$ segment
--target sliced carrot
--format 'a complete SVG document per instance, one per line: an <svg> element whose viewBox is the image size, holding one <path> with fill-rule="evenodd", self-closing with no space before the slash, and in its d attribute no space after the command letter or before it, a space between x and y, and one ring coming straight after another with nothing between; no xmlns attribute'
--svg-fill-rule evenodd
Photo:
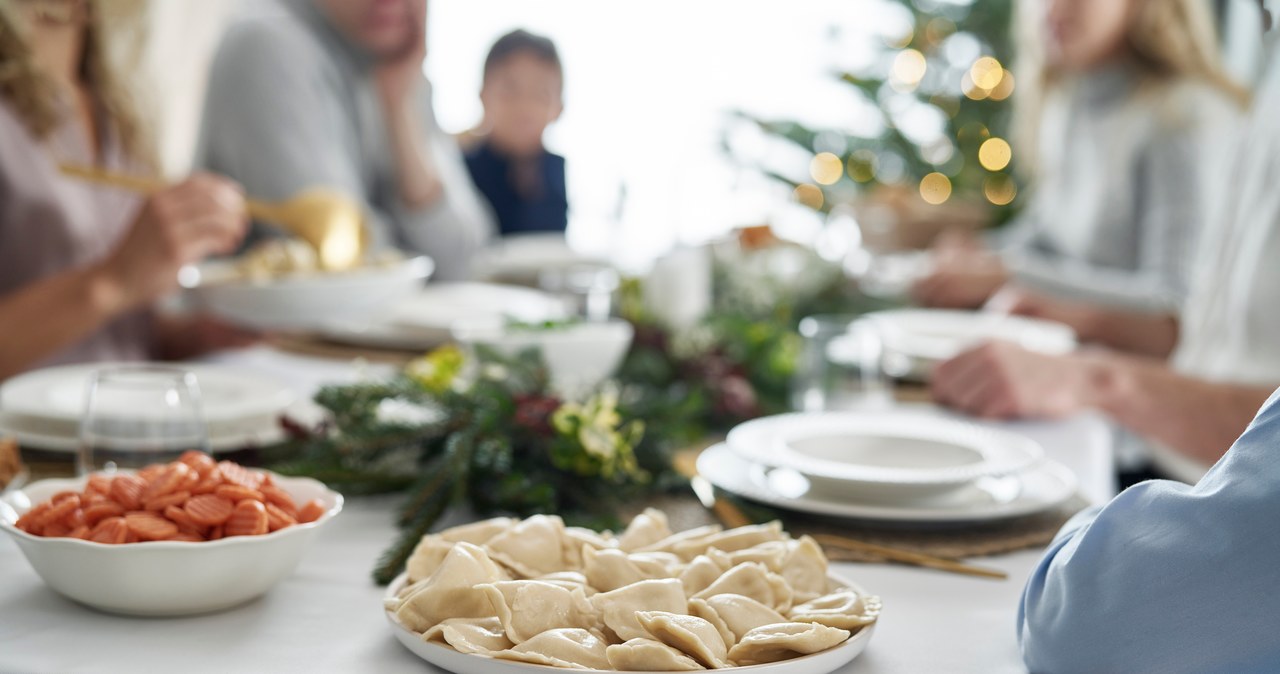
<svg viewBox="0 0 1280 674"><path fill-rule="evenodd" d="M84 518L86 524L92 527L96 526L100 521L106 518L123 516L126 510L122 505L113 501L107 501L93 504L83 509Z"/></svg>
<svg viewBox="0 0 1280 674"><path fill-rule="evenodd" d="M166 540L188 542L205 542L204 538L198 534L180 532Z"/></svg>
<svg viewBox="0 0 1280 674"><path fill-rule="evenodd" d="M265 504L265 510L267 514L269 531L276 531L297 524L296 518L272 503Z"/></svg>
<svg viewBox="0 0 1280 674"><path fill-rule="evenodd" d="M177 525L152 512L133 512L126 514L125 520L129 530L142 540L164 540L178 533Z"/></svg>
<svg viewBox="0 0 1280 674"><path fill-rule="evenodd" d="M165 471L167 467L166 464L151 464L139 470L136 474L137 477L148 483L156 479L159 475Z"/></svg>
<svg viewBox="0 0 1280 674"><path fill-rule="evenodd" d="M191 496L190 492L186 491L179 491L167 495L155 497L151 499L144 501L144 509L150 511L162 511L171 506L182 506Z"/></svg>
<svg viewBox="0 0 1280 674"><path fill-rule="evenodd" d="M100 473L94 473L88 479L85 491L86 495L100 495L105 496L110 493L111 483L111 478Z"/></svg>
<svg viewBox="0 0 1280 674"><path fill-rule="evenodd" d="M237 536L249 536L266 534L269 530L269 518L262 502L254 500L244 500L237 503L231 516L224 525L224 533L226 537Z"/></svg>
<svg viewBox="0 0 1280 674"><path fill-rule="evenodd" d="M263 478L263 473L252 471L237 464L227 461L220 461L218 466L223 476L227 482L251 489L255 490L262 484Z"/></svg>
<svg viewBox="0 0 1280 674"><path fill-rule="evenodd" d="M235 504L228 500L214 494L194 496L185 503L184 510L196 524L203 526L219 526L226 522L232 514Z"/></svg>
<svg viewBox="0 0 1280 674"><path fill-rule="evenodd" d="M120 504L127 510L137 510L141 505L143 492L146 487L146 483L142 478L132 475L120 475L113 479L110 492L113 500Z"/></svg>
<svg viewBox="0 0 1280 674"><path fill-rule="evenodd" d="M96 525L90 533L88 540L106 544L122 544L126 542L129 534L129 530L123 517L111 517L103 520Z"/></svg>
<svg viewBox="0 0 1280 674"><path fill-rule="evenodd" d="M327 509L324 503L319 499L313 499L302 506L298 511L297 520L300 523L307 523L316 521L325 513Z"/></svg>
<svg viewBox="0 0 1280 674"><path fill-rule="evenodd" d="M62 519L69 515L80 507L80 495L70 492L64 492L55 496L51 502L51 507L40 515L36 522L39 526L47 528L56 522L60 523Z"/></svg>
<svg viewBox="0 0 1280 674"><path fill-rule="evenodd" d="M217 462L207 453L194 450L188 450L179 457L179 461L184 463L194 470L202 477L206 476L217 466Z"/></svg>
<svg viewBox="0 0 1280 674"><path fill-rule="evenodd" d="M273 504L292 516L296 516L297 510L296 504L291 496L285 491L277 486L264 484L260 489L267 503Z"/></svg>
<svg viewBox="0 0 1280 674"><path fill-rule="evenodd" d="M88 539L89 535L91 531L90 527L82 525L71 530L66 537L82 539Z"/></svg>
<svg viewBox="0 0 1280 674"><path fill-rule="evenodd" d="M220 524L219 526L213 527L206 536L206 540L212 541L222 539L224 536L224 528Z"/></svg>
<svg viewBox="0 0 1280 674"><path fill-rule="evenodd" d="M87 526L83 508L78 508L73 511L62 518L62 522L72 529L82 526Z"/></svg>
<svg viewBox="0 0 1280 674"><path fill-rule="evenodd" d="M193 470L184 463L176 462L171 464L148 483L142 494L142 501L145 502L154 498L167 495L179 490Z"/></svg>
<svg viewBox="0 0 1280 674"><path fill-rule="evenodd" d="M44 527L42 535L46 537L64 537L73 529L59 520L51 523Z"/></svg>
<svg viewBox="0 0 1280 674"><path fill-rule="evenodd" d="M260 492L256 490L247 488L237 484L225 484L216 488L214 492L217 495L234 502L245 500L265 501L264 495Z"/></svg>
<svg viewBox="0 0 1280 674"><path fill-rule="evenodd" d="M25 513L16 521L15 526L20 529L34 535L40 535L43 528L43 525L37 523L43 521L46 514L52 509L53 503L46 501L37 505Z"/></svg>

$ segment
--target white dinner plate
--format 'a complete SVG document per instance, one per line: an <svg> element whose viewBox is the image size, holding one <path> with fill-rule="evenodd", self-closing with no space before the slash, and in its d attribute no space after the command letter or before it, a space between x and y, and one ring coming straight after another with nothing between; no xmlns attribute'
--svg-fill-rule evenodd
<svg viewBox="0 0 1280 674"><path fill-rule="evenodd" d="M815 493L810 482L798 473L784 469L772 469L746 461L722 444L704 451L697 460L698 473L719 489L774 507L818 515L867 520L925 524L966 523L1007 519L1040 513L1058 506L1070 499L1077 491L1077 479L1069 469L1055 462L1045 460L1023 473L1002 478L984 478L975 481L965 489L921 501L890 504L858 501L854 492L841 499L827 492Z"/></svg>
<svg viewBox="0 0 1280 674"><path fill-rule="evenodd" d="M607 261L575 251L568 243L564 235L557 233L536 233L505 237L492 246L479 253L472 265L473 275L478 279L512 280L531 283L536 282L538 275L545 270L561 269L582 265L607 265Z"/></svg>
<svg viewBox="0 0 1280 674"><path fill-rule="evenodd" d="M443 340L448 340L450 329L460 321L490 320L508 318L525 322L539 322L566 317L567 313L563 301L547 293L523 287L497 284L477 283L454 283L433 285L395 304L384 320L428 332L434 331Z"/></svg>
<svg viewBox="0 0 1280 674"><path fill-rule="evenodd" d="M399 324L386 317L376 317L371 319L347 318L339 318L324 322L317 331L320 336L330 341L350 345L373 348L418 351L427 351L449 342L449 330L422 328Z"/></svg>
<svg viewBox="0 0 1280 674"><path fill-rule="evenodd" d="M235 429L226 429L218 433L210 432L207 440L210 452L216 454L236 451L257 447L267 447L286 441L286 434L279 424L277 419L273 418L266 422ZM44 433L27 429L22 424L22 419L11 419L0 413L0 436L12 437L23 447L55 452L74 453L79 451L80 441L77 434Z"/></svg>
<svg viewBox="0 0 1280 674"><path fill-rule="evenodd" d="M877 326L883 343L887 367L894 376L927 379L933 366L957 356L966 349L987 341L1005 341L1017 344L1031 351L1052 355L1071 353L1078 346L1074 329L1058 322L988 312L929 309L901 309L868 314Z"/></svg>
<svg viewBox="0 0 1280 674"><path fill-rule="evenodd" d="M532 674L570 671L581 674L616 674L610 671L579 669L565 669L497 659L482 655L460 653L444 645L423 641L420 635L401 624L393 612L384 611L393 633L402 644L417 656L435 666L456 674ZM873 634L876 624L865 626L843 643L825 651L777 663L729 668L720 671L756 674L824 674L835 671L851 661L864 651ZM400 574L389 587L385 599L395 599L407 581L407 574ZM848 587L866 596L861 587L833 574L828 578L832 588Z"/></svg>
<svg viewBox="0 0 1280 674"><path fill-rule="evenodd" d="M771 467L792 469L828 489L858 489L865 499L898 500L936 495L960 489L976 479L1018 473L1042 459L1043 451L1039 444L1023 435L986 427L970 422L907 410L879 412L835 412L782 414L744 422L730 431L725 444L746 461Z"/></svg>

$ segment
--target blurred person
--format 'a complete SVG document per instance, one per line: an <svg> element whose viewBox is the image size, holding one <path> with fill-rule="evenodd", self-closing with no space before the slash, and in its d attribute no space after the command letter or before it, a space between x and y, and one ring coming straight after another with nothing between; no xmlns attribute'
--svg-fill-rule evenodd
<svg viewBox="0 0 1280 674"><path fill-rule="evenodd" d="M464 149L466 162L472 178L494 210L502 236L538 232L564 232L567 227L567 202L564 158L548 151L543 144L544 131L562 114L563 71L556 45L549 39L520 29L498 38L485 59L481 97L485 118Z"/></svg>
<svg viewBox="0 0 1280 674"><path fill-rule="evenodd" d="M1029 208L1004 236L1004 249L991 250L974 240L947 238L935 249L936 270L914 287L914 298L929 307L980 308L1003 286L1013 285L991 308L1055 320L1074 327L1081 339L1139 353L1167 357L1177 339L1177 314L1187 294L1189 261L1204 210L1204 192L1222 136L1235 124L1247 94L1223 74L1210 6L1203 0L1020 0L1018 8L1018 76L1015 94L1015 148L1018 164L1032 180Z"/></svg>
<svg viewBox="0 0 1280 674"><path fill-rule="evenodd" d="M233 251L246 229L244 202L238 187L227 180L203 174L146 197L61 176L58 165L66 162L131 173L154 172L151 132L138 106L126 70L116 58L131 49L141 50L145 3L126 0L6 0L0 3L0 327L0 380L33 367L72 362L138 360L160 357L187 358L208 350L247 344L254 336L207 318L165 318L152 311L153 302L177 288L178 269L209 255Z"/></svg>
<svg viewBox="0 0 1280 674"><path fill-rule="evenodd" d="M229 26L214 57L204 113L198 163L240 181L252 197L280 201L313 186L333 187L364 204L373 249L395 248L430 255L436 263L436 279L451 280L467 277L471 257L486 244L493 231L492 218L469 178L456 142L438 127L432 107L432 88L422 72L426 51L426 0L262 0L244 5L245 13Z"/></svg>
<svg viewBox="0 0 1280 674"><path fill-rule="evenodd" d="M1010 344L984 344L938 367L933 374L932 390L935 400L970 413L991 418L1063 417L1088 409L1100 410L1145 441L1139 449L1151 461L1157 473L1195 483L1239 435L1280 382L1280 267L1280 194L1275 186L1280 167L1280 54L1273 43L1270 69L1251 118L1233 147L1235 151L1215 198L1198 247L1190 297L1182 314L1176 349L1169 361L1102 350L1088 350L1064 357L1037 355Z"/></svg>

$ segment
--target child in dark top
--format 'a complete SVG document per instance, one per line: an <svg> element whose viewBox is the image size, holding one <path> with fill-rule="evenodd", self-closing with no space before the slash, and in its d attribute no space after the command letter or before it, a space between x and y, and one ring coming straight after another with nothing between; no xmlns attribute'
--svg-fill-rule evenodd
<svg viewBox="0 0 1280 674"><path fill-rule="evenodd" d="M466 164L476 185L491 204L503 236L535 232L563 232L567 225L567 204L564 158L549 152L543 146L543 132L561 115L563 75L557 50L552 40L517 29L500 38L492 47L485 61L481 99L484 109L484 121L465 153Z"/></svg>

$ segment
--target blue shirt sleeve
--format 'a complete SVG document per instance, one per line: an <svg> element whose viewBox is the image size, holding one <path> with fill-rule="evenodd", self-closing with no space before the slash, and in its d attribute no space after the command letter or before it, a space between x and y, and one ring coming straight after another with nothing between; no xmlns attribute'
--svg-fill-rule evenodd
<svg viewBox="0 0 1280 674"><path fill-rule="evenodd" d="M1066 525L1028 582L1017 619L1023 659L1032 672L1280 672L1280 640L1276 636L1280 613L1280 459L1280 391L1266 405L1225 457L1194 487L1166 481L1147 482L1128 489L1100 510L1081 514Z"/></svg>

